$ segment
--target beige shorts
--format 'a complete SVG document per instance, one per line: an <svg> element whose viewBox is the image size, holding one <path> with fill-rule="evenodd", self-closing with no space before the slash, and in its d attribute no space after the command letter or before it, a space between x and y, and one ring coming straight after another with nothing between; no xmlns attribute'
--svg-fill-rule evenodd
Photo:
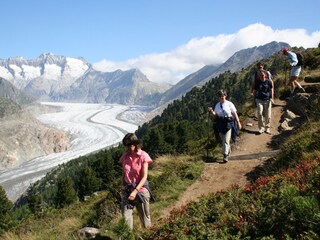
<svg viewBox="0 0 320 240"><path fill-rule="evenodd" d="M298 77L300 74L301 70L301 66L293 66L291 70L291 76Z"/></svg>

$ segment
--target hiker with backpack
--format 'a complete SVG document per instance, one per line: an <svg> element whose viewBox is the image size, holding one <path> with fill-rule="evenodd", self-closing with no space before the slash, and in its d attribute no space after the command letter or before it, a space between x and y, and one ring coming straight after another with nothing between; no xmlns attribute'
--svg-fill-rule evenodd
<svg viewBox="0 0 320 240"><path fill-rule="evenodd" d="M214 110L212 107L208 107L208 112L213 114L217 116L216 126L215 127L222 141L222 145L223 163L228 163L228 157L231 151L230 144L231 137L235 142L235 138L238 133L238 129L242 127L234 104L230 101L226 100L227 94L225 90L219 90L218 92L219 102L215 105Z"/></svg>
<svg viewBox="0 0 320 240"><path fill-rule="evenodd" d="M271 109L274 102L274 85L270 71L265 71L263 63L259 62L258 61L257 65L257 70L254 76L251 93L254 98L255 103L257 108L258 126L258 133L261 134L265 131L267 134L271 134L270 128L271 118Z"/></svg>
<svg viewBox="0 0 320 240"><path fill-rule="evenodd" d="M148 166L152 163L152 159L150 158L149 154L144 151L140 148L139 140L134 133L129 133L125 135L122 141L123 145L128 149L120 158L120 162L123 168L122 179L121 204L121 208L122 214L128 225L133 230L133 208L136 207L140 219L144 227L147 228L151 227L151 222L149 206L150 200L152 196L150 190L147 178L148 174Z"/></svg>
<svg viewBox="0 0 320 240"><path fill-rule="evenodd" d="M305 91L305 89L299 84L298 79L299 76L301 71L302 59L299 62L298 60L298 56L301 57L302 55L295 53L291 51L290 52L288 48L283 48L282 53L288 57L288 59L289 63L291 67L289 83L290 85L290 94L291 96L295 94L294 93L296 86L299 88L298 92L304 93Z"/></svg>

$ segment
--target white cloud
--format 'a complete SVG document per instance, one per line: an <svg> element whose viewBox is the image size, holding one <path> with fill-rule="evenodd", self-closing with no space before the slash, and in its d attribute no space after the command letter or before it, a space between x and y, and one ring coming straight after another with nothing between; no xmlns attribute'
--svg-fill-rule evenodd
<svg viewBox="0 0 320 240"><path fill-rule="evenodd" d="M97 70L107 72L119 69L126 70L133 68L138 68L147 76L149 80L154 82L174 84L181 80L186 76L198 70L206 65L213 64L220 64L224 62L236 52L242 49L263 45L272 41L285 42L293 46L308 48L309 47L316 47L320 41L320 30L309 35L305 29L293 29L275 30L261 23L256 23L241 29L236 33L227 35L223 34L216 36L208 36L200 38L195 38L183 45L178 47L170 52L164 53L144 55L137 58L128 60L123 62L114 62L106 60L93 64L93 67Z"/></svg>

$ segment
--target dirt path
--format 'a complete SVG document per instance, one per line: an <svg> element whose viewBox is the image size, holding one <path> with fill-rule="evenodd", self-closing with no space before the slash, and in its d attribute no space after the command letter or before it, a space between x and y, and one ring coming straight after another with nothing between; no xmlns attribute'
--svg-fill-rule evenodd
<svg viewBox="0 0 320 240"><path fill-rule="evenodd" d="M221 164L216 162L210 163L206 163L202 174L198 180L193 184L189 186L173 207L164 210L164 215L168 214L172 208L178 207L187 203L187 202L199 199L201 196L206 195L211 192L216 192L227 188L235 184L243 186L249 181L246 175L256 168L258 166L264 163L270 156L270 155L276 151L271 145L272 137L279 134L278 129L280 122L280 120L285 102L278 100L272 108L272 114L271 135L264 133L260 135L257 135L258 128L257 125L257 120L250 118L242 123L243 129L237 143L233 148L227 164ZM249 126L250 122L254 126Z"/></svg>

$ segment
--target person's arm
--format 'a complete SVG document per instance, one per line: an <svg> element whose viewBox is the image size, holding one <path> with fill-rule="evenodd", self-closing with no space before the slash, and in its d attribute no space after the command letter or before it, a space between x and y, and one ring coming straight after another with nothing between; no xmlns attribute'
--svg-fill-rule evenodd
<svg viewBox="0 0 320 240"><path fill-rule="evenodd" d="M256 90L254 88L251 93L251 94L254 98L256 95Z"/></svg>
<svg viewBox="0 0 320 240"><path fill-rule="evenodd" d="M289 62L292 67L297 65L298 64L298 60L296 54L294 53L288 52L288 56Z"/></svg>
<svg viewBox="0 0 320 240"><path fill-rule="evenodd" d="M242 126L239 119L237 112L234 112L232 113L237 123L239 129L243 128L242 127Z"/></svg>
<svg viewBox="0 0 320 240"><path fill-rule="evenodd" d="M208 107L208 112L214 114L212 115L216 115L216 114L213 109L212 107Z"/></svg>
<svg viewBox="0 0 320 240"><path fill-rule="evenodd" d="M144 162L143 165L142 177L139 183L136 187L137 190L139 191L141 187L143 187L147 179L148 175L148 168L149 164L148 162Z"/></svg>
<svg viewBox="0 0 320 240"><path fill-rule="evenodd" d="M270 79L272 88L271 89L271 102L274 103L274 83L272 79Z"/></svg>
<svg viewBox="0 0 320 240"><path fill-rule="evenodd" d="M148 164L149 166L148 162L144 162L143 165L142 173L142 177L140 181L136 187L131 193L132 194L130 194L128 199L130 200L134 200L140 189L145 183L147 179L148 173Z"/></svg>
<svg viewBox="0 0 320 240"><path fill-rule="evenodd" d="M273 104L274 102L274 82L273 82L271 73L268 71L267 74L268 72L268 77L271 83L271 88L270 92L271 96L270 99Z"/></svg>

